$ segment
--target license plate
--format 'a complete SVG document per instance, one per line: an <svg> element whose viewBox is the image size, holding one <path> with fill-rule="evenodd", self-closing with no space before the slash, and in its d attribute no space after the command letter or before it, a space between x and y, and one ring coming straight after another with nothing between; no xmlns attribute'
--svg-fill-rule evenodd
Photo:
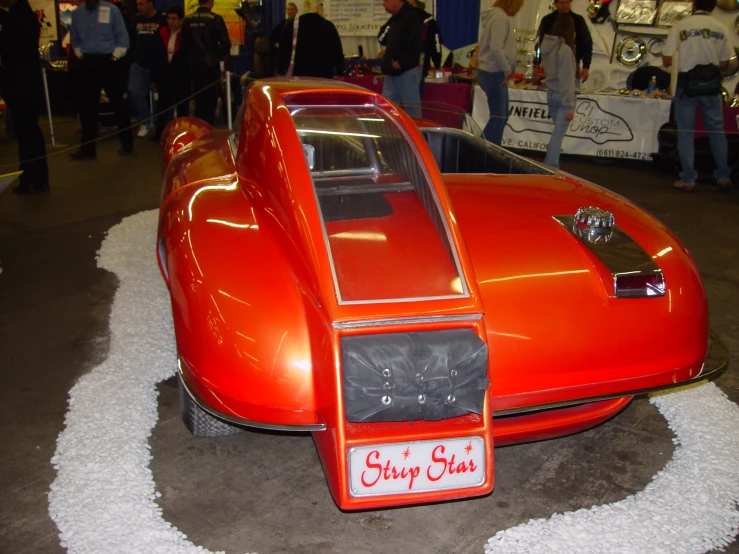
<svg viewBox="0 0 739 554"><path fill-rule="evenodd" d="M355 497L378 495L402 494L468 488L482 485L485 479L485 444L481 436L449 439L385 444L368 446L354 447L349 450L350 493Z"/></svg>

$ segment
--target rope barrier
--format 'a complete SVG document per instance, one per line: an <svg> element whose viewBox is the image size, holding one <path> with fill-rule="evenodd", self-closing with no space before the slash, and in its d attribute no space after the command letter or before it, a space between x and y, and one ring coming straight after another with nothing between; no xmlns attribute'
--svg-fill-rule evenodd
<svg viewBox="0 0 739 554"><path fill-rule="evenodd" d="M65 148L45 155L40 157L24 160L24 164L36 161L69 152L75 151L82 147L113 137L128 129L132 130L137 126L155 121L157 117L191 100L201 93L218 84L223 83L226 79L229 72L228 73L182 100L174 104L166 109L156 113L146 119L138 121L123 129L119 129L96 138L96 139ZM466 112L465 113L449 110L445 110L432 106L426 106L421 102L420 107L430 111L463 115L471 115ZM662 130L662 126L658 129L650 128L637 130L639 134L658 132ZM695 133L695 130L690 130L670 129L670 133ZM10 167L15 167L19 162L11 163L0 165L0 170ZM537 122L543 125L554 126L553 121L546 119ZM704 130L702 132L708 135L725 133L724 131L718 132ZM490 119L509 119L509 116L491 116ZM227 97L230 97L230 81L227 90ZM230 115L230 105L225 108ZM229 130L231 127L231 122L229 117ZM414 104L408 104L408 106L417 106Z"/></svg>
<svg viewBox="0 0 739 554"><path fill-rule="evenodd" d="M76 145L61 149L52 153L48 153L44 156L24 160L24 163L29 163L57 156L69 152L76 151L80 148L93 144L117 135L125 131L134 129L134 128L143 124L148 124L155 121L157 117L191 100L201 93L224 81L225 76L218 79L164 110L155 113L148 118L138 121L125 128L116 130L100 136L93 140L80 143ZM11 163L0 165L0 170L9 167L13 167L17 166L19 162Z"/></svg>

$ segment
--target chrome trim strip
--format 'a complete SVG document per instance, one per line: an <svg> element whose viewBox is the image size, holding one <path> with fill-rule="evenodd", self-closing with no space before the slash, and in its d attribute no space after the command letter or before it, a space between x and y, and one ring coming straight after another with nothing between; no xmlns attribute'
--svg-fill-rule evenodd
<svg viewBox="0 0 739 554"><path fill-rule="evenodd" d="M613 293L615 297L624 298L664 296L666 288L661 268L654 261L644 249L625 232L621 228L614 226L605 234L600 234L591 240L587 231L579 232L574 216L553 216L553 219L563 226L568 233L575 238L591 252L596 258L602 262L613 277ZM649 286L649 291L645 290L643 295L635 296L633 291L624 291L619 294L618 285L619 277L656 274L662 277L661 286L655 287Z"/></svg>
<svg viewBox="0 0 739 554"><path fill-rule="evenodd" d="M729 350L719 335L712 331L710 335L710 346L702 367L699 373L694 378L684 381L656 387L610 394L559 402L493 411L493 418L497 417L522 414L533 412L573 406L589 403L638 395L679 387L694 383L711 377L728 366L729 360Z"/></svg>
<svg viewBox="0 0 739 554"><path fill-rule="evenodd" d="M239 426L244 426L268 430L296 432L305 432L324 431L326 427L325 423L321 424L301 425L273 424L234 417L216 410L202 402L192 391L187 385L182 375L181 361L178 357L178 376L185 390L193 401L202 409L209 414L214 417Z"/></svg>
<svg viewBox="0 0 739 554"><path fill-rule="evenodd" d="M468 315L447 315L420 317L411 317L388 319L372 319L341 322L332 322L333 329L348 329L364 327L372 327L392 325L417 324L445 322L478 321L482 319L482 314L470 314Z"/></svg>

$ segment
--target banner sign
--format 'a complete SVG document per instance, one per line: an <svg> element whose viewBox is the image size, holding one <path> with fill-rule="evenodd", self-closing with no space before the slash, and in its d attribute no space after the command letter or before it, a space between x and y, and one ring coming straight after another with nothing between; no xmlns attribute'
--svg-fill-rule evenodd
<svg viewBox="0 0 739 554"><path fill-rule="evenodd" d="M382 25L388 21L390 14L386 12L381 1L377 0L323 0L324 8L324 16L334 24L339 34L343 36L371 36L376 37Z"/></svg>
<svg viewBox="0 0 739 554"><path fill-rule="evenodd" d="M39 47L58 39L57 20L57 16L55 0L30 0L29 2L31 7L38 19L41 26L40 34Z"/></svg>
<svg viewBox="0 0 739 554"><path fill-rule="evenodd" d="M583 94L577 96L573 119L570 124L562 146L562 153L615 158L624 158L649 161L658 150L657 136L659 128L669 120L670 100L616 95ZM509 93L509 116L505 130L502 145L507 148L546 151L552 131L553 125L549 111L546 91L510 88ZM476 86L473 100L473 118L483 129L489 120L487 100L481 88Z"/></svg>
<svg viewBox="0 0 739 554"><path fill-rule="evenodd" d="M223 18L227 27L232 46L237 45L244 45L244 22L235 10L241 7L241 0L214 0L212 12L216 13ZM198 0L185 0L185 16L189 15L195 12L199 6Z"/></svg>

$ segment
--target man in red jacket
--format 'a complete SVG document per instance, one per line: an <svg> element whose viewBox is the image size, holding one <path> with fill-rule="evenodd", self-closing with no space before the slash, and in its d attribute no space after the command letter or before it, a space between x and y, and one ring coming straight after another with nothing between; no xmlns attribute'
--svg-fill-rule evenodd
<svg viewBox="0 0 739 554"><path fill-rule="evenodd" d="M152 80L155 84L158 96L157 109L159 113L156 124L156 131L152 140L158 140L167 124L173 118L175 109L178 117L188 116L191 90L187 67L187 56L182 47L180 37L184 14L183 9L179 6L172 6L166 12L167 26L161 28L159 34L161 39L155 54L152 71Z"/></svg>

